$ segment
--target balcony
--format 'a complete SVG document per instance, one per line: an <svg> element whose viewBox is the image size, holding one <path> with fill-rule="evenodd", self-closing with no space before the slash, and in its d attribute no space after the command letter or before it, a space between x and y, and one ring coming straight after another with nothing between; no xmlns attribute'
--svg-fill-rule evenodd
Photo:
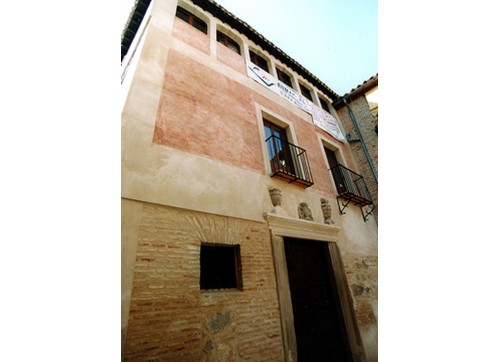
<svg viewBox="0 0 500 362"><path fill-rule="evenodd" d="M310 168L307 157L306 150L292 144L285 140L273 135L272 135L265 140L267 146L270 162L272 172L271 177L277 177L286 181L300 185L307 188L314 184L313 181Z"/></svg>
<svg viewBox="0 0 500 362"><path fill-rule="evenodd" d="M353 202L361 207L373 204L372 199L365 182L362 176L342 165L339 164L335 167L333 167L329 170L332 174L337 188L338 194L337 198L345 198L348 202Z"/></svg>

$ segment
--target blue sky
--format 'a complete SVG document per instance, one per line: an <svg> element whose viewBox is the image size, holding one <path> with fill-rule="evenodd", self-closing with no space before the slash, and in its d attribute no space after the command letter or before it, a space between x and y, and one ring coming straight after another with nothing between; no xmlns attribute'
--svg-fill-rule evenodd
<svg viewBox="0 0 500 362"><path fill-rule="evenodd" d="M219 4L247 23L315 75L339 95L343 95L378 72L378 15L377 0L253 0L249 1L237 0L214 0ZM134 0L123 1L123 22L126 21Z"/></svg>

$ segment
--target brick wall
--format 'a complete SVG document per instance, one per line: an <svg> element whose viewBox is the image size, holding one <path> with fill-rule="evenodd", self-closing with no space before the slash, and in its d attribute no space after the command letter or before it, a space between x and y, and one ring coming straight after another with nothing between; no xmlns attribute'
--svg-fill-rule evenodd
<svg viewBox="0 0 500 362"><path fill-rule="evenodd" d="M375 119L371 113L368 102L365 96L360 96L348 104L353 113L356 120L371 159L378 174L378 134L374 131L376 124ZM352 151L358 165L358 170L364 178L368 188L372 196L374 202L375 208L374 214L376 219L378 219L378 185L374 177L362 147L361 142L355 141L350 143ZM350 134L352 138L359 138L352 123L347 107L345 106L337 110L338 114L346 133Z"/></svg>
<svg viewBox="0 0 500 362"><path fill-rule="evenodd" d="M128 326L123 357L125 361L278 361L284 359L276 287L269 232L266 224L148 204L144 204L139 231L136 260ZM224 290L213 292L199 291L199 259L201 242L208 243L240 244L243 284L243 290Z"/></svg>

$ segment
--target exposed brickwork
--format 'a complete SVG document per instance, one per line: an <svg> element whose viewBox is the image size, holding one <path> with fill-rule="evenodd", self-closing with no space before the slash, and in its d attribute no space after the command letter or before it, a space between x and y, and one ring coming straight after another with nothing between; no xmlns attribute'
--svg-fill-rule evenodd
<svg viewBox="0 0 500 362"><path fill-rule="evenodd" d="M131 361L274 361L283 360L281 329L269 231L265 223L252 222L193 212L155 205L145 204L139 235L136 263L124 360ZM199 280L199 255L201 242L240 244L243 284L243 290L200 291Z"/></svg>
<svg viewBox="0 0 500 362"><path fill-rule="evenodd" d="M361 96L349 103L349 104L360 130L373 164L378 175L378 134L374 131L376 124L374 116L371 114L368 102L365 96ZM378 219L378 185L374 177L362 147L361 142L355 141L350 143L352 151L359 167L359 171L364 178L368 188L371 194L376 208L374 214L376 219ZM346 133L350 134L352 138L359 138L356 132L349 114L347 107L344 106L337 111Z"/></svg>

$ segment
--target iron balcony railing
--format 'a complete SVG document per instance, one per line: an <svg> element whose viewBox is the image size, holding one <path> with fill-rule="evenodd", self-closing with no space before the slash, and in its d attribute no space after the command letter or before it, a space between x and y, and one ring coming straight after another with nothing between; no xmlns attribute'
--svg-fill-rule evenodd
<svg viewBox="0 0 500 362"><path fill-rule="evenodd" d="M272 173L272 177L276 176L285 179L290 183L296 183L308 187L313 185L312 175L307 157L306 150L292 144L285 140L271 134L266 140Z"/></svg>
<svg viewBox="0 0 500 362"><path fill-rule="evenodd" d="M338 197L342 197L359 205L362 206L373 204L372 198L369 192L363 177L355 172L339 164L335 167L332 167L330 170L333 176L338 192Z"/></svg>

